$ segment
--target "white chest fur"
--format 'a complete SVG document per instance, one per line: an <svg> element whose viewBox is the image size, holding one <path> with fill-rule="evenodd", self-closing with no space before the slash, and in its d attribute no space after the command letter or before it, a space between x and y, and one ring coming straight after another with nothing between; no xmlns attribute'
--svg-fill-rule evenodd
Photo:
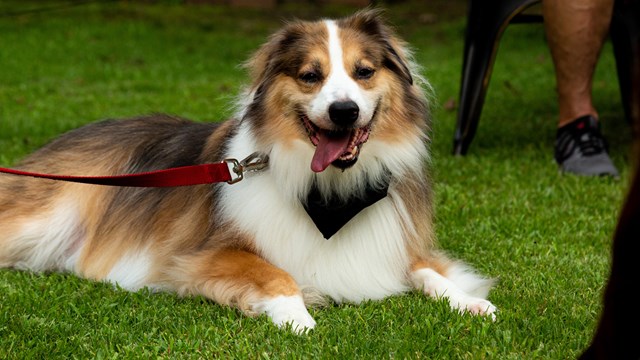
<svg viewBox="0 0 640 360"><path fill-rule="evenodd" d="M391 187L387 197L362 211L327 241L323 237L303 208L297 195L308 190L312 173L308 168L313 151L307 144L301 143L285 149L277 145L272 148L270 168L262 173L248 176L240 183L222 188L223 216L235 223L255 238L257 248L268 261L290 273L300 286L311 286L338 301L358 302L367 299L379 299L392 294L405 291L410 287L407 272L408 257L404 245L402 224L406 215L402 210L403 206L394 202L400 201ZM241 157L255 149L255 145L242 130L231 144L230 155ZM363 158L358 162L367 162ZM325 171L335 171L330 168Z"/></svg>

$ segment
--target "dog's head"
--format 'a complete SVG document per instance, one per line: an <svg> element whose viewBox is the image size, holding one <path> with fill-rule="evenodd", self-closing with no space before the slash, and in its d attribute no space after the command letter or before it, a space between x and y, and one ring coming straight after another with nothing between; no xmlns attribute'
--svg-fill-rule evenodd
<svg viewBox="0 0 640 360"><path fill-rule="evenodd" d="M371 138L389 142L402 141L407 132L425 131L427 109L422 90L414 83L419 77L412 72L412 64L404 45L380 19L378 10L366 10L344 19L309 22L298 21L289 24L270 38L248 63L254 81L249 93L251 97L244 116L252 120L260 138L272 142L287 139L291 141L303 139L314 150L310 168L315 172L321 172L331 165L345 170L357 162L366 142Z"/></svg>

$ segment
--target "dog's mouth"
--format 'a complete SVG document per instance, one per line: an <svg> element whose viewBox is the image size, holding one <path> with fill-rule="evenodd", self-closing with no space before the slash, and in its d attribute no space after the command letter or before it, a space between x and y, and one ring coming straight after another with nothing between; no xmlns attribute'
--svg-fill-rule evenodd
<svg viewBox="0 0 640 360"><path fill-rule="evenodd" d="M302 115L301 119L308 133L309 138L311 142L316 148L311 164L312 171L317 172L323 172L330 164L341 169L345 169L355 164L363 144L368 140L370 132L370 124L365 127L341 130L328 130L320 128L310 121L306 115Z"/></svg>

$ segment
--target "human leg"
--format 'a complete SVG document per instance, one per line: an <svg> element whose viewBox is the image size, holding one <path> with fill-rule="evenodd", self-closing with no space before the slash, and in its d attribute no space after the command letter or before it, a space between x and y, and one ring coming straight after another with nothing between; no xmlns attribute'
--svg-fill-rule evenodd
<svg viewBox="0 0 640 360"><path fill-rule="evenodd" d="M597 112L592 103L592 81L594 72L602 46L608 32L613 6L613 0L543 0L542 4L545 27L547 37L556 72L559 108L558 128L565 125L581 116L590 115L597 117Z"/></svg>
<svg viewBox="0 0 640 360"><path fill-rule="evenodd" d="M559 109L558 126L555 148L555 158L562 171L583 175L607 175L618 176L618 172L608 155L606 142L601 133L598 115L592 100L592 84L593 76L603 43L608 32L613 6L613 0L543 0L543 14L545 21L545 29L556 73Z"/></svg>

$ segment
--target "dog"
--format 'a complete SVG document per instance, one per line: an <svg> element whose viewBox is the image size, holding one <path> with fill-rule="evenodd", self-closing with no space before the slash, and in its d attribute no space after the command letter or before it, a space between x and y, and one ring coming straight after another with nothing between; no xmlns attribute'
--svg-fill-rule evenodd
<svg viewBox="0 0 640 360"><path fill-rule="evenodd" d="M0 174L0 266L33 271L67 271L87 279L110 282L132 291L147 287L154 290L174 292L181 296L201 295L220 304L234 306L250 316L265 314L277 325L303 334L317 325L307 309L318 296L338 303L380 299L416 289L433 298L445 298L454 310L495 318L496 308L486 297L494 283L461 261L453 260L436 246L433 221L433 195L428 175L430 122L427 81L421 77L407 44L396 35L377 9L367 9L337 20L292 21L273 34L246 63L251 81L238 97L234 118L220 123L193 122L173 116L156 114L129 119L107 119L67 132L21 161L15 168L26 171L89 176L135 173L244 157L255 152L268 156L268 168L248 174L241 182L168 188L113 187L62 182Z"/></svg>

